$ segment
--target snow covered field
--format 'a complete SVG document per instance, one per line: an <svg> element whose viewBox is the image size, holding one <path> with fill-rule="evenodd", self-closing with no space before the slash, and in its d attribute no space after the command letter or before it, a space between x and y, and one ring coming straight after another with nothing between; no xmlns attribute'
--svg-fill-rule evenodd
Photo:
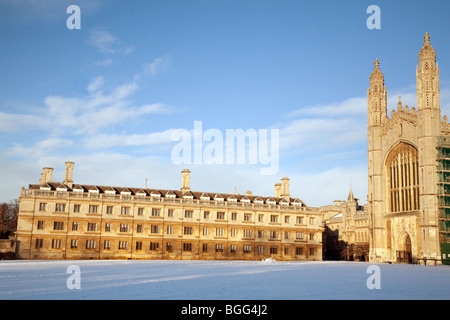
<svg viewBox="0 0 450 320"><path fill-rule="evenodd" d="M373 273L367 270L371 263L343 262L289 262L237 261L91 261L0 261L0 299L116 299L239 300L361 299L450 299L450 266L431 266L378 264L380 289L368 289L367 282ZM72 270L67 268L74 265L78 267Z"/></svg>

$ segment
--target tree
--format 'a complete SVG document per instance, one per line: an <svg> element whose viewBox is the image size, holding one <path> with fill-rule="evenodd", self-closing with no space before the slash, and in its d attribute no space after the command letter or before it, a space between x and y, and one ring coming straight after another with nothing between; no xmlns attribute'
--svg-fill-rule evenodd
<svg viewBox="0 0 450 320"><path fill-rule="evenodd" d="M7 238L16 231L17 227L17 220L19 208L19 204L17 198L7 203L5 202L0 204L0 238Z"/></svg>

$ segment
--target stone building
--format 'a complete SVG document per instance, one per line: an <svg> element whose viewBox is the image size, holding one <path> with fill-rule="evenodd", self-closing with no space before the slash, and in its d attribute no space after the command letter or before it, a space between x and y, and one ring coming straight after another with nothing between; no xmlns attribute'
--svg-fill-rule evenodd
<svg viewBox="0 0 450 320"><path fill-rule="evenodd" d="M426 32L423 46L419 53L419 62L416 69L417 97L417 106L412 108L403 104L400 97L396 108L388 116L387 103L387 91L378 60L375 60L375 67L370 77L370 85L368 89L368 209L370 217L370 260L378 262L421 262L433 260L437 263L448 258L449 228L450 213L446 211L447 200L450 194L447 190L447 173L450 168L446 162L450 157L446 150L450 150L450 127L446 116L441 118L440 107L439 68L436 59L436 53L430 43L430 36Z"/></svg>
<svg viewBox="0 0 450 320"><path fill-rule="evenodd" d="M324 259L330 259L360 260L364 261L368 259L369 247L369 216L365 206L361 206L358 199L354 197L351 187L347 201L338 200L334 201L333 205L329 205L320 207L323 217L325 230L323 235L324 251Z"/></svg>
<svg viewBox="0 0 450 320"><path fill-rule="evenodd" d="M319 209L307 207L300 199L291 197L289 191L289 178L283 178L280 184L275 184L275 196L256 196L249 192L244 195L234 193L195 192L190 190L190 170L182 170L182 184L180 190L166 190L143 188L112 187L93 185L73 184L73 162L67 162L65 180L61 182L52 182L52 168L44 168L39 184L31 184L27 189L23 188L19 197L20 206L17 232L18 258L25 259L218 259L260 260L271 257L276 260L322 260L322 217Z"/></svg>

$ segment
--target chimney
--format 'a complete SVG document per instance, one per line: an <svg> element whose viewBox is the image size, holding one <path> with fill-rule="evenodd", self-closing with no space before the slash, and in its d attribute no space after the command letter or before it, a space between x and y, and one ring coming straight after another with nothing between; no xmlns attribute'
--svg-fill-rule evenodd
<svg viewBox="0 0 450 320"><path fill-rule="evenodd" d="M284 176L281 180L281 197L286 198L284 199L289 200L290 196L289 191L289 178L285 177Z"/></svg>
<svg viewBox="0 0 450 320"><path fill-rule="evenodd" d="M280 197L281 195L281 183L276 183L275 186L275 197Z"/></svg>
<svg viewBox="0 0 450 320"><path fill-rule="evenodd" d="M47 183L52 181L52 178L53 168L45 167L44 169L43 167L43 172L41 176L41 185L43 185Z"/></svg>
<svg viewBox="0 0 450 320"><path fill-rule="evenodd" d="M65 162L65 175L64 184L70 187L71 189L73 186L73 174L74 162Z"/></svg>
<svg viewBox="0 0 450 320"><path fill-rule="evenodd" d="M182 172L182 186L181 190L183 194L190 191L190 172L188 169L184 169Z"/></svg>

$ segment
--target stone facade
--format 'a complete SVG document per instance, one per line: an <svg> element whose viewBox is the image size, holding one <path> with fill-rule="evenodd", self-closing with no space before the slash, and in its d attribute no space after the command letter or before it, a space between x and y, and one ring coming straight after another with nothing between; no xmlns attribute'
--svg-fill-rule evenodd
<svg viewBox="0 0 450 320"><path fill-rule="evenodd" d="M447 116L441 122L440 105L439 72L435 51L430 43L430 36L426 32L424 44L419 54L419 63L416 69L417 97L417 107L404 106L400 97L396 109L392 111L389 118L387 111L387 92L384 82L384 77L379 66L379 61L375 59L375 67L370 77L370 85L368 89L368 208L370 219L370 260L377 262L419 262L432 259L439 263L441 256L440 244L445 236L439 228L438 180L437 171L437 150L439 137L448 136L450 132L446 127Z"/></svg>
<svg viewBox="0 0 450 320"><path fill-rule="evenodd" d="M248 192L243 196L236 193L220 194L208 192L194 192L190 190L190 170L183 170L181 190L161 190L72 184L73 163L69 161L66 165L66 177L64 182L52 182L52 168L44 168L39 184L31 185L27 189L23 188L19 199L20 205L17 233L18 258L25 259L188 259L259 260L271 257L276 260L322 260L322 217L319 209L306 206L300 199L289 197L289 178L283 178L282 183L275 185L276 196L263 197L255 196Z"/></svg>

